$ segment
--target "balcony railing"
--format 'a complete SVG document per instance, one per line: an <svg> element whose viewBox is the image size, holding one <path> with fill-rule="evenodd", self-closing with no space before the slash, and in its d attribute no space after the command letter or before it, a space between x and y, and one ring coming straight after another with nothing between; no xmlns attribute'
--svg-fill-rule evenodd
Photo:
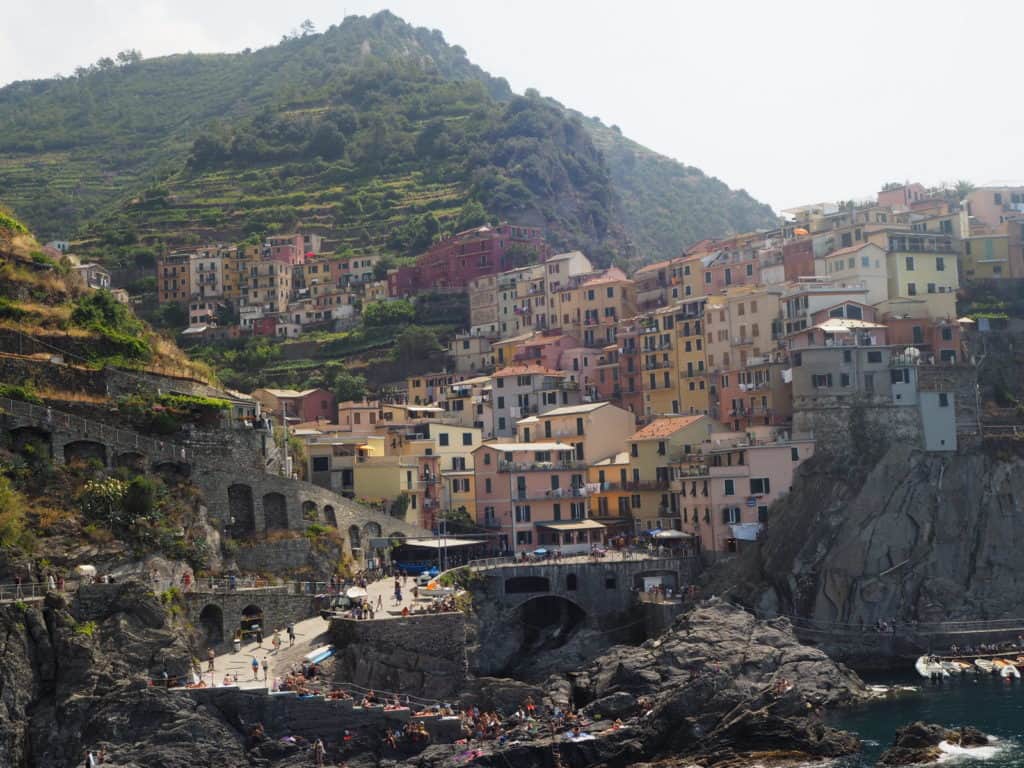
<svg viewBox="0 0 1024 768"><path fill-rule="evenodd" d="M587 462L572 460L562 460L550 462L501 462L499 465L499 472L563 471L576 470L585 470L588 466Z"/></svg>

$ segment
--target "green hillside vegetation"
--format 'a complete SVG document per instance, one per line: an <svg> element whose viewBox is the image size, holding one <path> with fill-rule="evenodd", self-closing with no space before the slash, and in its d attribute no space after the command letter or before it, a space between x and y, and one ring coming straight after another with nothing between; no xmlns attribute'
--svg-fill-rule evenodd
<svg viewBox="0 0 1024 768"><path fill-rule="evenodd" d="M278 46L235 54L184 54L145 61L132 52L61 79L22 82L0 89L0 186L4 201L44 236L86 235L83 246L113 261L148 263L158 248L300 228L336 233L338 252L382 252L409 258L432 240L480 216L544 225L555 248L583 248L601 264L628 256L635 242L646 259L676 254L682 241L771 223L770 211L712 179L648 151L534 93L516 97L503 79L492 77L468 61L462 48L447 45L439 32L414 28L386 11L368 18L352 17L322 33L284 39Z"/></svg>

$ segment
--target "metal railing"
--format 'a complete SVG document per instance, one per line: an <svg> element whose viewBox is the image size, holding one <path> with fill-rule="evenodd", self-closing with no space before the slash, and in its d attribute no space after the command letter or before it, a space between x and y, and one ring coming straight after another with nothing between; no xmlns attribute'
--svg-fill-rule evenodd
<svg viewBox="0 0 1024 768"><path fill-rule="evenodd" d="M49 590L48 584L31 582L20 584L4 584L0 585L0 603L8 603L13 602L43 599Z"/></svg>
<svg viewBox="0 0 1024 768"><path fill-rule="evenodd" d="M191 453L186 447L146 437L134 431L122 429L43 406L0 397L0 412L27 418L35 424L48 429L58 428L79 435L84 439L136 449L147 454L152 458L160 457L188 461Z"/></svg>

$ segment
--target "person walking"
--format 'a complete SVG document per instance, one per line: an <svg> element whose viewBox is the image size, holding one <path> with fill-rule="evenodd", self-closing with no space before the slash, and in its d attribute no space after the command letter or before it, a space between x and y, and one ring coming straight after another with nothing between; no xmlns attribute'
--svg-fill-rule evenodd
<svg viewBox="0 0 1024 768"><path fill-rule="evenodd" d="M275 655L279 652L282 642L280 636L279 630L275 629L272 641L273 648L273 652Z"/></svg>
<svg viewBox="0 0 1024 768"><path fill-rule="evenodd" d="M258 660L256 656L252 657L251 665L253 677L253 680L258 680L258 676L260 665Z"/></svg>
<svg viewBox="0 0 1024 768"><path fill-rule="evenodd" d="M214 672L215 657L216 655L214 650L211 646L208 650L207 658L208 660L208 666L207 671Z"/></svg>
<svg viewBox="0 0 1024 768"><path fill-rule="evenodd" d="M383 598L381 594L379 594L377 599L377 603L376 606L377 610L383 610Z"/></svg>
<svg viewBox="0 0 1024 768"><path fill-rule="evenodd" d="M264 681L268 681L269 663L267 656L264 656L262 663L262 668L264 676Z"/></svg>
<svg viewBox="0 0 1024 768"><path fill-rule="evenodd" d="M289 640L289 647L293 646L295 641L295 627L294 622L289 622L286 627Z"/></svg>
<svg viewBox="0 0 1024 768"><path fill-rule="evenodd" d="M260 624L255 627L255 634L256 644L258 648L262 648L263 637L262 628Z"/></svg>
<svg viewBox="0 0 1024 768"><path fill-rule="evenodd" d="M324 763L326 751L323 742L320 738L317 738L313 747L313 753L316 766L324 766Z"/></svg>

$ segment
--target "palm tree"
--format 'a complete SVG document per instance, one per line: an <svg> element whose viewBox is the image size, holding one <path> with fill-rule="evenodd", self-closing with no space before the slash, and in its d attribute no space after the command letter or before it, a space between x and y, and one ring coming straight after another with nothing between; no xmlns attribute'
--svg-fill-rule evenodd
<svg viewBox="0 0 1024 768"><path fill-rule="evenodd" d="M962 179L957 181L954 187L958 200L962 200L966 198L970 192L975 189L975 185L971 182L967 180Z"/></svg>

